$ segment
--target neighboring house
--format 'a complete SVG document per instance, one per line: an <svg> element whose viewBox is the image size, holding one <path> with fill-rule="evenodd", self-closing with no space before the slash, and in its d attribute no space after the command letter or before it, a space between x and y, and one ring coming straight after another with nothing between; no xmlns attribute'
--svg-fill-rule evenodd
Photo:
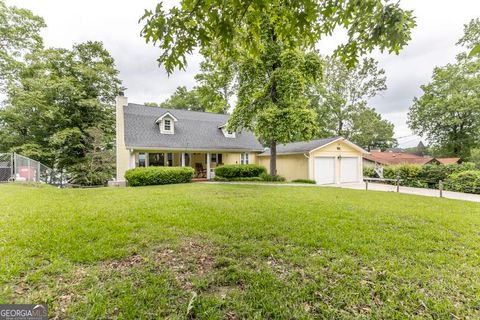
<svg viewBox="0 0 480 320"><path fill-rule="evenodd" d="M417 164L421 165L430 164L440 164L444 165L451 164L457 164L461 162L461 158L435 158L427 156L422 156L417 154L402 152L394 152L388 151L384 152L378 151L371 151L371 153L363 156L363 165L366 167L373 167L377 165L386 165L409 164Z"/></svg>
<svg viewBox="0 0 480 320"><path fill-rule="evenodd" d="M173 109L165 109L128 103L127 97L119 96L116 105L116 128L117 184L121 185L125 183L124 173L131 168L153 166L192 166L196 172L196 177L210 179L214 176L214 167L224 164L242 164L257 163L269 168L269 151L261 145L252 132L245 130L241 132L227 132L226 125L229 115ZM362 156L368 152L343 138L334 138L287 144L278 146L277 173L290 180L299 179L313 179L322 184L363 181Z"/></svg>
<svg viewBox="0 0 480 320"><path fill-rule="evenodd" d="M422 165L434 163L438 163L434 158L427 156L422 156L410 153L400 152L393 152L389 151L385 152L377 151L371 151L370 154L363 156L363 163L365 167L373 167L376 165L386 165L409 164L417 164Z"/></svg>
<svg viewBox="0 0 480 320"><path fill-rule="evenodd" d="M451 158L435 158L439 163L444 165L453 164L457 164L461 163L461 158L453 157Z"/></svg>

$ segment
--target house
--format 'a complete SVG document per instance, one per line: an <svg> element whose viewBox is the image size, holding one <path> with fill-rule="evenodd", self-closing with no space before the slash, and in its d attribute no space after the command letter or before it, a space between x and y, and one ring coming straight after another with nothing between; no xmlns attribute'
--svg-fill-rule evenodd
<svg viewBox="0 0 480 320"><path fill-rule="evenodd" d="M429 164L438 163L436 159L428 156L423 156L411 153L401 152L395 152L389 151L385 152L377 151L371 151L370 154L363 155L363 165L367 167L373 167L376 165L386 165L409 164L417 164L422 165Z"/></svg>
<svg viewBox="0 0 480 320"><path fill-rule="evenodd" d="M125 172L131 168L153 166L190 166L195 169L197 177L208 179L213 178L215 167L225 164L260 164L269 169L270 154L255 137L253 133L247 130L240 132L229 132L226 125L230 115L174 109L166 109L129 103L126 97L118 96L116 104L116 155L117 185L125 185ZM299 179L314 179L320 184L324 184L363 181L362 156L368 152L341 137L279 145L277 149L277 173L290 180Z"/></svg>
<svg viewBox="0 0 480 320"><path fill-rule="evenodd" d="M461 158L455 157L451 157L453 158L435 158L439 163L444 165L453 164L459 164L461 162Z"/></svg>

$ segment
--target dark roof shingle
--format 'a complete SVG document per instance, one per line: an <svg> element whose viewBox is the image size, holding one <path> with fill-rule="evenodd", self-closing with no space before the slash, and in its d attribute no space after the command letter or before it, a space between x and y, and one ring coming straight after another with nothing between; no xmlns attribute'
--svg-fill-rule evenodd
<svg viewBox="0 0 480 320"><path fill-rule="evenodd" d="M190 111L178 109L167 109L147 106L129 103L124 109L125 141L127 148L147 148L193 150L235 150L256 151L260 152L264 149L251 131L245 131L236 134L236 138L226 138L222 132L218 127L227 122L229 115L203 112ZM158 126L155 122L159 117L168 111L179 120L174 125L174 134L161 134Z"/></svg>
<svg viewBox="0 0 480 320"><path fill-rule="evenodd" d="M301 153L310 152L310 151L325 145L342 137L332 137L330 138L320 139L301 142L297 142L285 144L279 144L277 147L277 154L284 154ZM266 149L260 156L270 156L270 149Z"/></svg>

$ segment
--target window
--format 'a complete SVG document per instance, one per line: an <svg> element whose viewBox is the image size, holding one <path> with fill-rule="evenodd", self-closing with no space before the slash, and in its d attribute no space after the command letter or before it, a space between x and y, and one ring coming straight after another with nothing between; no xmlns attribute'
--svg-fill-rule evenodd
<svg viewBox="0 0 480 320"><path fill-rule="evenodd" d="M167 162L168 166L173 166L173 153L168 153L167 156Z"/></svg>
<svg viewBox="0 0 480 320"><path fill-rule="evenodd" d="M212 153L211 156L211 162L213 162L217 163L217 154L216 153Z"/></svg>
<svg viewBox="0 0 480 320"><path fill-rule="evenodd" d="M241 156L241 164L249 164L249 154L247 153L242 153Z"/></svg>
<svg viewBox="0 0 480 320"><path fill-rule="evenodd" d="M226 138L234 138L236 137L236 133L231 131L227 131L225 127L223 127L222 130L223 133Z"/></svg>
<svg viewBox="0 0 480 320"><path fill-rule="evenodd" d="M164 122L164 130L167 131L171 131L171 120L169 119L165 119Z"/></svg>
<svg viewBox="0 0 480 320"><path fill-rule="evenodd" d="M146 166L146 162L145 159L146 161L145 153L139 153L138 156L138 167L144 167Z"/></svg>
<svg viewBox="0 0 480 320"><path fill-rule="evenodd" d="M223 159L222 154L218 154L217 159L217 164L223 164Z"/></svg>
<svg viewBox="0 0 480 320"><path fill-rule="evenodd" d="M165 164L164 153L149 153L149 166L164 166Z"/></svg>

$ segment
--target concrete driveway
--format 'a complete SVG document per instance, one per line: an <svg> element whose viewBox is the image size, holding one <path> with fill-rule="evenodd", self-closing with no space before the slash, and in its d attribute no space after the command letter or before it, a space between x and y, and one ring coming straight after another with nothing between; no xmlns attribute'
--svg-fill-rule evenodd
<svg viewBox="0 0 480 320"><path fill-rule="evenodd" d="M338 185L319 185L311 184L289 183L282 183L278 184L272 183L244 182L217 182L211 181L203 183L220 184L232 184L255 185L263 185L283 187L291 186L314 187L336 187L361 190L365 190L365 182L357 183L345 183ZM407 187L400 186L399 192L407 194L435 197L440 197L440 191L435 189L430 189ZM476 202L480 202L480 195L447 191L443 191L443 196L444 198L468 201ZM376 183L372 183L368 182L368 190L390 192L396 192L396 186L392 185Z"/></svg>
<svg viewBox="0 0 480 320"><path fill-rule="evenodd" d="M426 196L433 197L440 197L440 191L435 189L416 188L410 187L406 187L400 186L399 191L401 193ZM443 191L443 197L451 199L480 202L480 195L448 191ZM397 187L393 185L374 183L368 182L368 190L380 191L393 192L397 192ZM339 185L338 187L345 188L361 190L365 190L365 183L364 182L360 183L347 183Z"/></svg>

